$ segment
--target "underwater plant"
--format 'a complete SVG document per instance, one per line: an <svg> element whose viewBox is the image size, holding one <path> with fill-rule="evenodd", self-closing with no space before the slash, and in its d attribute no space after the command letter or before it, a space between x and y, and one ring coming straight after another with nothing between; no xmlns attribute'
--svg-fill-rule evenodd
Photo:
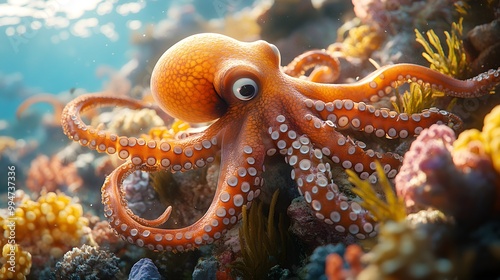
<svg viewBox="0 0 500 280"><path fill-rule="evenodd" d="M415 28L416 39L424 48L425 52L421 54L430 64L430 68L450 76L461 79L467 78L470 74L471 70L466 55L463 40L461 39L463 31L463 18L459 18L458 22L453 22L451 26L451 32L445 31L444 33L446 37L447 52L445 52L438 36L432 29L426 32L427 41L423 36L419 30Z"/></svg>
<svg viewBox="0 0 500 280"><path fill-rule="evenodd" d="M276 224L275 221L275 209L279 194L279 190L274 192L269 208L269 212L266 218L263 214L263 202L254 202L256 205L248 210L243 205L243 213L242 224L239 230L239 236L241 248L241 259L232 264L232 268L235 274L242 276L246 279L262 279L266 278L271 268L278 264L284 264L287 257L286 247L287 241L286 227L284 225L284 219L281 213Z"/></svg>
<svg viewBox="0 0 500 280"><path fill-rule="evenodd" d="M467 60L463 40L461 39L463 31L463 17L457 23L452 23L451 32L445 31L447 50L446 53L437 34L432 29L426 32L427 39L426 40L419 30L415 28L416 41L422 45L425 51L421 54L430 64L430 68L442 73L456 78L465 79L471 74L471 69ZM398 113L404 112L410 114L422 111L424 108L428 108L434 105L437 99L445 95L436 89L422 84L418 82L411 82L409 91L402 94L396 94L396 101L391 102ZM447 111L454 107L455 101L451 101L448 105Z"/></svg>
<svg viewBox="0 0 500 280"><path fill-rule="evenodd" d="M378 180L378 182L385 196L385 201L381 199L374 189L369 180L363 180L353 171L349 169L345 171L349 177L349 181L356 186L352 191L361 198L360 204L371 212L377 222L400 221L406 219L406 212L403 200L401 198L397 197L379 161L375 161Z"/></svg>

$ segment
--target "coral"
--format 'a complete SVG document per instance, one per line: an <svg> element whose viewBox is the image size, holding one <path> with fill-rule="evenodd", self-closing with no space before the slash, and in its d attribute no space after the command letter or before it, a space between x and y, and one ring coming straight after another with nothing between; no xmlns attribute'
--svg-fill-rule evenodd
<svg viewBox="0 0 500 280"><path fill-rule="evenodd" d="M119 259L111 253L88 245L84 245L80 248L74 248L65 254L63 259L56 264L55 275L57 279L65 280L68 279L86 279L90 280L109 279L125 279L119 268Z"/></svg>
<svg viewBox="0 0 500 280"><path fill-rule="evenodd" d="M378 50L384 39L383 32L380 32L379 27L375 25L364 24L360 24L358 20L355 19L346 23L338 29L337 42L328 47L328 52L333 53L340 51L344 56L365 59L369 58L373 51ZM353 24L357 26L352 27Z"/></svg>
<svg viewBox="0 0 500 280"><path fill-rule="evenodd" d="M156 192L149 184L150 177L148 173L139 170L132 173L124 179L122 188L129 207L135 214L148 219L154 219L160 216L166 208L162 205Z"/></svg>
<svg viewBox="0 0 500 280"><path fill-rule="evenodd" d="M16 146L16 141L14 138L7 136L0 136L0 157L1 157L4 151L8 149L14 149Z"/></svg>
<svg viewBox="0 0 500 280"><path fill-rule="evenodd" d="M363 266L361 262L361 259L364 253L360 246L356 244L352 244L346 247L343 257L337 253L333 253L329 254L326 258L325 267L325 274L327 277L327 279L337 279L342 280L351 279L355 279L362 270Z"/></svg>
<svg viewBox="0 0 500 280"><path fill-rule="evenodd" d="M332 254L336 254L340 256L343 256L345 252L345 246L340 243L336 245L330 244L324 246L320 246L315 249L312 254L309 258L309 262L306 267L307 275L306 279L315 280L315 279L322 280L326 280L327 278L325 274L326 268L326 261L328 256Z"/></svg>
<svg viewBox="0 0 500 280"><path fill-rule="evenodd" d="M93 241L99 245L99 247L107 250L111 252L117 252L126 245L125 241L119 238L111 228L108 221L99 221L93 225L91 234Z"/></svg>
<svg viewBox="0 0 500 280"><path fill-rule="evenodd" d="M484 125L482 131L471 129L460 134L457 140L454 144L454 150L458 152L463 149L470 150L470 146L475 144L481 146L484 151L491 159L496 172L500 174L500 106L496 106L484 119Z"/></svg>
<svg viewBox="0 0 500 280"><path fill-rule="evenodd" d="M157 115L156 111L152 109L145 108L140 110L135 110L123 109L116 112L112 113L112 118L108 125L108 129L113 132L119 135L134 135L138 136L145 133L149 132L150 129L154 127L160 127L165 125L164 121Z"/></svg>
<svg viewBox="0 0 500 280"><path fill-rule="evenodd" d="M264 279L268 274L270 269L277 264L284 264L287 256L285 251L287 238L282 215L275 224L274 212L279 193L277 190L273 195L269 208L269 212L266 219L263 213L262 207L262 203L257 203L247 211L246 206L243 206L242 217L242 225L239 232L242 257L240 261L236 261L232 266L234 272L239 275L254 279Z"/></svg>
<svg viewBox="0 0 500 280"><path fill-rule="evenodd" d="M38 193L43 189L50 192L60 189L68 188L72 192L77 191L83 184L83 180L79 175L74 163L65 164L58 156L53 156L50 158L45 155L38 155L31 163L26 182L26 186L33 192Z"/></svg>
<svg viewBox="0 0 500 280"><path fill-rule="evenodd" d="M31 255L29 252L25 251L17 244L8 244L0 241L0 245L2 245L2 256L0 259L0 261L3 265L0 270L0 279L26 279L26 276L30 274L31 266L32 264Z"/></svg>
<svg viewBox="0 0 500 280"><path fill-rule="evenodd" d="M154 264L151 259L147 258L143 258L134 264L131 270L129 275L129 279L143 279L160 280L161 276L159 272L158 273L158 269Z"/></svg>
<svg viewBox="0 0 500 280"><path fill-rule="evenodd" d="M83 210L81 205L72 201L70 197L60 193L49 192L40 196L36 202L25 197L19 204L15 212L15 216L17 220L16 227L16 239L20 245L34 256L51 256L57 259L73 247L80 245L84 236L86 230L88 230L88 219L83 216ZM8 228L6 224L3 225L4 237L8 232Z"/></svg>
<svg viewBox="0 0 500 280"><path fill-rule="evenodd" d="M369 265L359 274L357 279L361 280L368 279L434 279L443 278L449 275L452 271L453 267L450 260L436 257L430 249L428 245L431 241L427 232L418 227L415 228L409 225L406 221L398 222L389 221L381 226L377 245L361 259Z"/></svg>
<svg viewBox="0 0 500 280"><path fill-rule="evenodd" d="M380 163L381 162L376 161L376 170L378 178L378 182L385 196L385 201L379 198L379 196L372 186L369 180L361 180L354 171L348 169L346 172L349 176L349 181L357 187L351 190L361 198L360 204L371 213L376 221L381 222L386 222L390 220L395 221L405 220L406 214L404 203L402 199L396 196Z"/></svg>
<svg viewBox="0 0 500 280"><path fill-rule="evenodd" d="M428 38L428 42L416 28L415 31L417 39L416 40L424 47L425 51L422 55L430 64L430 68L450 76L461 79L467 78L470 74L471 71L469 63L467 60L464 44L461 38L462 38L463 29L462 24L463 18L460 18L458 23L452 23L451 32L445 31L444 33L446 37L446 42L448 49L448 53L446 54L437 35L432 29L426 32Z"/></svg>
<svg viewBox="0 0 500 280"><path fill-rule="evenodd" d="M395 180L397 194L404 199L408 212L414 212L431 207L439 210L448 215L452 215L458 223L473 226L480 224L498 214L498 191L494 189L500 185L499 176L493 168L491 158L487 156L480 142L472 141L472 146L462 150L452 151L455 138L454 132L448 127L443 125L433 125L429 129L425 129L412 144L410 149L406 154L401 169Z"/></svg>

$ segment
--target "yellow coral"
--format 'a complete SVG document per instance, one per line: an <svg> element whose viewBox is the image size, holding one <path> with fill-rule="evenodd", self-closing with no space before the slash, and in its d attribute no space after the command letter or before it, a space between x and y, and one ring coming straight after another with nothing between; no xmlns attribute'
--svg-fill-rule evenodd
<svg viewBox="0 0 500 280"><path fill-rule="evenodd" d="M28 199L23 200L15 211L16 225L16 239L22 246L35 255L39 255L48 254L56 258L60 257L67 251L76 246L81 245L82 239L89 222L87 218L83 217L83 210L81 205L72 201L71 197L61 193L50 192L43 195L36 201ZM8 228L7 224L3 224L4 236L8 235Z"/></svg>
<svg viewBox="0 0 500 280"><path fill-rule="evenodd" d="M469 130L465 131L459 135L458 139L454 143L454 150L467 149L470 143L476 141L480 141L485 150L486 154L490 156L493 163L493 166L498 173L500 173L500 105L498 105L485 117L484 121L484 125L482 131L474 129Z"/></svg>
<svg viewBox="0 0 500 280"><path fill-rule="evenodd" d="M359 19L348 22L339 28L337 38L343 38L345 33L348 35L343 39L342 43L334 43L328 47L328 52L335 52L339 50L342 54L348 57L354 57L364 59L368 58L373 52L379 48L384 38L383 34L377 26L373 25L360 25ZM353 25L359 25L357 26L351 26Z"/></svg>
<svg viewBox="0 0 500 280"><path fill-rule="evenodd" d="M149 139L161 140L162 139L177 139L180 134L181 133L185 132L191 127L188 123L178 119L176 119L173 123L171 127L172 128L165 127L167 126L155 127L151 128L148 135L142 135L144 138Z"/></svg>
<svg viewBox="0 0 500 280"><path fill-rule="evenodd" d="M31 258L31 254L25 251L17 244L4 244L2 248L2 258L0 259L3 264L0 270L0 279L26 279L26 277L30 272L32 263Z"/></svg>

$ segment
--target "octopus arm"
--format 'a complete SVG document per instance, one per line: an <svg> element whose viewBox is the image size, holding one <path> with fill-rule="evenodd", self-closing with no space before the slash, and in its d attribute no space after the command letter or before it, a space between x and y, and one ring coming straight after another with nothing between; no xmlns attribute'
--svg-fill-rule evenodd
<svg viewBox="0 0 500 280"><path fill-rule="evenodd" d="M102 153L113 154L117 154L122 160L130 159L132 164L139 166L145 164L148 166L157 166L162 169L171 169L174 171L183 171L192 169L198 167L202 167L214 160L215 153L219 150L218 139L214 136L210 137L209 135L217 135L213 132L219 127L216 125L210 127L204 131L179 140L146 140L142 138L123 136L119 136L115 134L89 126L82 120L80 116L84 111L96 106L122 106L134 109L140 109L149 106L141 101L130 98L91 94L81 96L73 100L66 106L62 114L62 124L64 133L71 139L78 142L83 145Z"/></svg>
<svg viewBox="0 0 500 280"><path fill-rule="evenodd" d="M435 108L426 109L420 113L415 114L397 113L386 108L378 109L371 105L360 102L354 102L348 99L346 100L336 100L332 102L324 102L320 100L313 101L309 99L305 101L307 107L316 111L321 119L325 120L332 126L338 129L351 129L359 131L363 131L368 134L374 134L378 137L399 138L405 138L420 134L423 129L434 124L445 124L457 131L462 131L462 122L459 117L446 111Z"/></svg>
<svg viewBox="0 0 500 280"><path fill-rule="evenodd" d="M221 170L216 193L210 206L205 215L192 225L177 229L161 229L154 226L160 224L162 219L168 218L170 209L168 207L163 216L152 222L140 218L134 215L128 208L121 189L123 179L131 172L138 169L150 172L156 171L158 169L126 163L112 173L106 180L102 188L102 201L105 207L105 214L113 228L125 239L134 244L147 247L153 250L183 251L211 243L223 236L228 229L236 223L241 216L242 205L249 205L259 194L262 183L261 175L264 158L261 145L256 142L249 143L246 139L250 139L248 133L253 130L238 131L237 126L233 126L221 132Z"/></svg>
<svg viewBox="0 0 500 280"><path fill-rule="evenodd" d="M419 65L409 64L397 64L382 67L359 81L351 84L331 84L311 85L313 88L312 93L320 94L322 100L327 101L339 99L350 99L354 101L376 101L380 98L392 92L392 90L404 83L411 82L415 82L443 92L449 96L464 98L471 98L478 97L489 94L489 90L500 83L500 68L493 71L493 69L466 80L459 80L436 71Z"/></svg>

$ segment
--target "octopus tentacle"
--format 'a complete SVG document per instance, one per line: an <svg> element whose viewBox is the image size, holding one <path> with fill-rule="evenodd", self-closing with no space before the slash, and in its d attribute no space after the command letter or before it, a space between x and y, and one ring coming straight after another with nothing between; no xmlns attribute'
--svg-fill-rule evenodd
<svg viewBox="0 0 500 280"><path fill-rule="evenodd" d="M500 83L500 68L493 70L493 69L466 80L459 80L436 71L419 65L409 64L396 64L382 67L372 73L359 81L351 84L335 84L307 85L310 89L301 91L310 98L320 99L326 102L338 99L350 99L354 101L376 101L380 98L392 92L392 90L402 84L410 81L431 87L443 92L449 96L464 98L470 98L483 96L489 94L489 90ZM297 87L306 89L300 83ZM307 94L308 92L315 93L311 95Z"/></svg>
<svg viewBox="0 0 500 280"><path fill-rule="evenodd" d="M325 102L318 100L314 101L306 98L305 103L307 107L317 111L323 120L328 120L334 123L338 129L344 129L348 128L369 133L373 133L378 137L405 138L420 134L424 127L428 127L433 124L447 124L456 131L461 131L462 127L462 121L455 115L446 111L435 108L427 109L420 113L416 114L397 113L386 108L378 109L371 105L360 102L354 102L351 100L336 100L332 102Z"/></svg>
<svg viewBox="0 0 500 280"><path fill-rule="evenodd" d="M16 111L16 117L19 119L26 110L34 104L44 102L48 103L52 105L54 111L53 116L54 114L54 122L59 125L59 121L60 121L64 105L65 104L54 95L50 94L39 94L28 98L22 102L19 106Z"/></svg>
<svg viewBox="0 0 500 280"><path fill-rule="evenodd" d="M124 97L119 97L100 95L85 95L77 98L69 103L65 108L62 114L62 124L64 132L70 139L77 141L83 146L87 146L102 153L113 154L117 153L119 158L124 160L130 158L132 164L139 166L143 164L150 166L158 166L163 169L167 169L171 168L174 171L183 171L198 167L202 167L214 160L214 155L219 148L217 132L218 126L214 125L203 131L178 140L156 140L152 139L148 140L141 138L121 136L105 131L102 131L86 125L80 116L82 112L97 105L102 106L108 105L125 106L134 109L139 109L149 106L140 101Z"/></svg>
<svg viewBox="0 0 500 280"><path fill-rule="evenodd" d="M286 66L283 67L283 72L288 75L295 77L303 76L307 70L316 67L307 78L313 82L330 83L336 81L340 74L340 63L338 59L327 52L323 50L311 50L298 56L290 63Z"/></svg>
<svg viewBox="0 0 500 280"><path fill-rule="evenodd" d="M377 156L387 163L398 166L400 162L399 156L390 154L386 155L375 153L366 153L354 143L349 143L345 136L332 129L325 129L325 121L320 128L320 133L326 134L328 130L330 135L325 135L324 141L316 142L316 133L312 142L307 135L298 135L284 115L277 115L275 124L270 127L268 132L282 154L286 154L286 162L293 167L291 176L297 183L300 193L315 212L315 216L329 224L334 224L337 231L349 233L362 239L376 234L374 222L370 214L356 202L350 200L339 191L338 187L332 180L330 165L325 160L331 156L332 161L339 163L341 157L347 158L343 163L344 168L351 168L351 166L345 166L350 157L343 155L345 147L334 147L342 140L346 143L342 145L350 145L356 153L363 154L372 162L373 156ZM310 114L312 123L322 122L318 119L313 120ZM386 169L391 166L386 163ZM352 150L348 148L348 153Z"/></svg>
<svg viewBox="0 0 500 280"><path fill-rule="evenodd" d="M255 197L259 195L261 186L264 182L261 178L264 157L261 151L262 147L246 145L243 140L237 143L231 143L235 138L235 130L224 132L222 143L225 148L222 152L221 169L228 171L221 174L213 201L205 215L192 225L178 229L160 229L155 227L159 223L147 224L144 219L136 218L127 207L121 187L124 178L134 170L141 170L149 172L155 171L157 167L135 166L128 161L109 175L102 188L102 201L105 206L105 214L113 228L122 236L131 243L147 247L153 250L163 250L182 251L195 248L202 245L211 243L218 239L226 232L228 227L234 225L241 216L241 211L243 204L249 206ZM234 153L240 149L243 151L243 156L234 157Z"/></svg>

